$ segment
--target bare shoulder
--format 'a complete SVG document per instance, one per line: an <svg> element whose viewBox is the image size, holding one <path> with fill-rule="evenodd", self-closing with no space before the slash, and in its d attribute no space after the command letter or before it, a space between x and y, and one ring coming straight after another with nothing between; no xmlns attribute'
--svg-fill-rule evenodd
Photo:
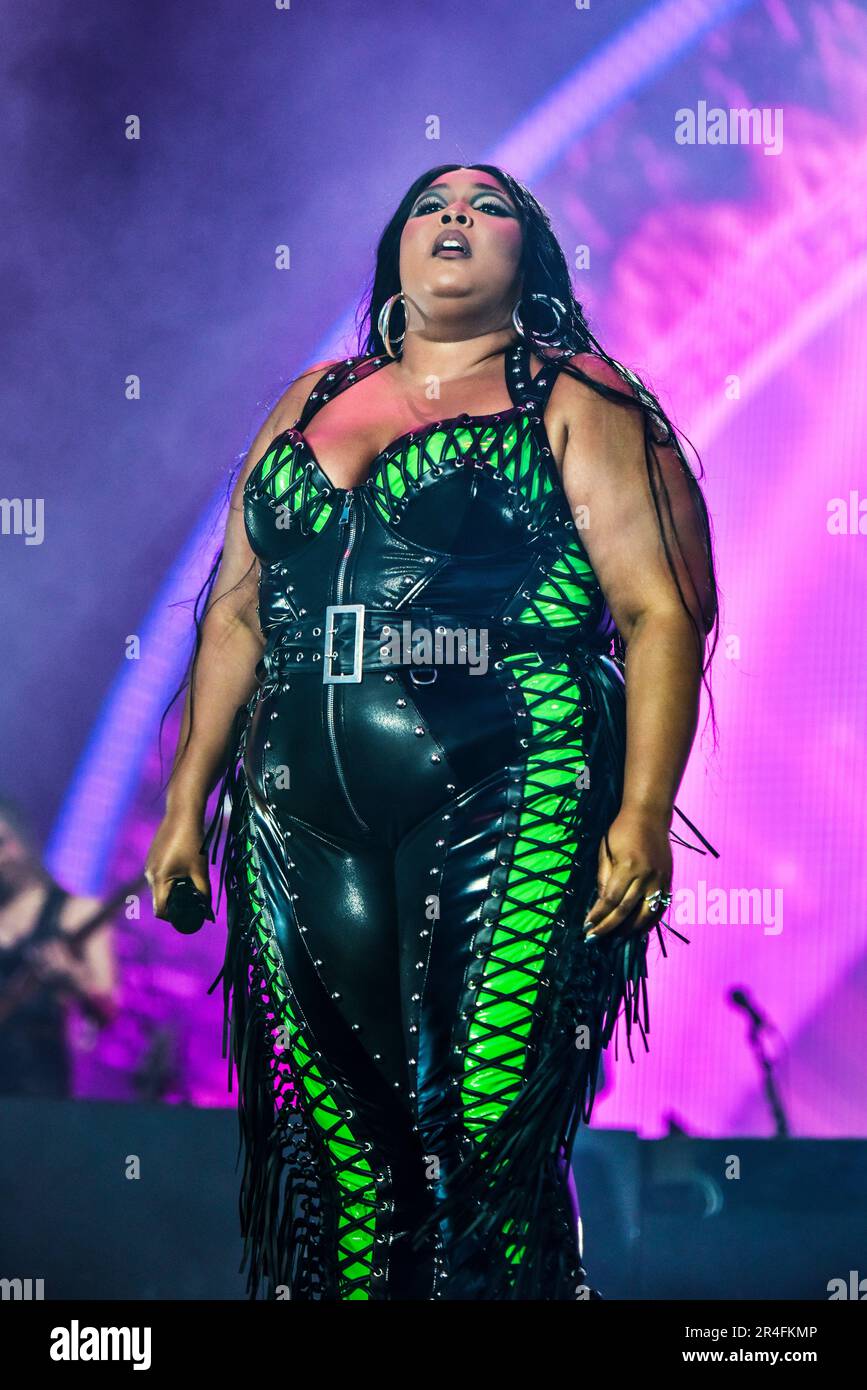
<svg viewBox="0 0 867 1390"><path fill-rule="evenodd" d="M593 353L578 353L565 360L568 366L573 368L592 381L612 389L622 394L635 395L633 387L609 362ZM587 406L599 402L616 405L594 389L588 382L581 380L570 372L561 370L554 386L562 403L568 402L576 407Z"/></svg>
<svg viewBox="0 0 867 1390"><path fill-rule="evenodd" d="M272 438L293 425L300 417L310 393L315 388L318 381L342 359L316 363L293 380L279 398L269 415L269 422L274 425Z"/></svg>
<svg viewBox="0 0 867 1390"><path fill-rule="evenodd" d="M561 359L546 411L546 426L552 450L561 473L567 466L574 474L576 451L586 463L591 451L601 446L604 440L618 439L619 453L623 454L623 445L634 450L640 436L641 426L633 410L626 410L603 391L595 389L595 384L612 389L613 393L628 398L635 393L616 369L598 355L588 352Z"/></svg>
<svg viewBox="0 0 867 1390"><path fill-rule="evenodd" d="M275 440L294 425L301 415L310 392L315 388L317 381L336 365L335 361L318 362L292 380L279 397L259 427L249 447L245 461L237 476L231 505L236 510L240 509L247 479L258 463L266 454Z"/></svg>

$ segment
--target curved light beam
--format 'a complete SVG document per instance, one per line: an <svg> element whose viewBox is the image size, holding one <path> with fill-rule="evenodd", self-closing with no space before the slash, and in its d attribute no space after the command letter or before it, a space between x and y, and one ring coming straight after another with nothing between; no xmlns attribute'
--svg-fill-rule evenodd
<svg viewBox="0 0 867 1390"><path fill-rule="evenodd" d="M52 874L78 892L101 893L113 842L139 780L141 765L168 695L181 679L187 656L179 609L202 586L217 547L209 544L221 524L227 501L222 486L151 606L142 635L142 661L127 663L114 680L78 764L50 839L45 858ZM553 164L565 146L683 55L710 30L756 0L663 0L650 5L549 93L483 160L511 168L525 181L537 177ZM355 326L350 311L321 340L309 361L340 355Z"/></svg>

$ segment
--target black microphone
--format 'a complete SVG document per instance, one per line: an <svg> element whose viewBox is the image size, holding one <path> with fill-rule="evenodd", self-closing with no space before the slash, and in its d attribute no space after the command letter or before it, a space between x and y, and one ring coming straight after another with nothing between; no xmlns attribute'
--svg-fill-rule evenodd
<svg viewBox="0 0 867 1390"><path fill-rule="evenodd" d="M201 929L205 919L215 921L214 914L205 897L188 876L174 880L166 902L165 917L179 933L186 934L193 934Z"/></svg>

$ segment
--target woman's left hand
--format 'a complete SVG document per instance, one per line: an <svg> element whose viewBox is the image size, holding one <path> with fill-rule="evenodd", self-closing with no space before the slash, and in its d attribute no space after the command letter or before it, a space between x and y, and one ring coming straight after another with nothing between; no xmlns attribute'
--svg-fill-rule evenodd
<svg viewBox="0 0 867 1390"><path fill-rule="evenodd" d="M653 927L665 911L651 909L645 898L659 890L670 893L673 865L668 822L659 815L637 810L621 809L599 846L597 897L585 920L592 925L585 932L585 939L589 941L608 934L621 926L625 932L639 933Z"/></svg>

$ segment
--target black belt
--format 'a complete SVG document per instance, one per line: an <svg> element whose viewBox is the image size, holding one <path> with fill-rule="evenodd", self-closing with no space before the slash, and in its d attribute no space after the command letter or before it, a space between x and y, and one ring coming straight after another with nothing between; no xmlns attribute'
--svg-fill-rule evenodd
<svg viewBox="0 0 867 1390"><path fill-rule="evenodd" d="M269 645L261 660L261 670L269 677L279 677L293 670L323 670L323 684L361 683L364 670L393 670L395 666L410 666L417 671L445 665L475 665L488 658L493 647L501 652L530 650L563 655L580 654L587 659L609 652L611 638L577 633L572 629L559 630L484 614L446 613L420 605L391 609L351 603L328 606L321 615L285 621L269 633Z"/></svg>

